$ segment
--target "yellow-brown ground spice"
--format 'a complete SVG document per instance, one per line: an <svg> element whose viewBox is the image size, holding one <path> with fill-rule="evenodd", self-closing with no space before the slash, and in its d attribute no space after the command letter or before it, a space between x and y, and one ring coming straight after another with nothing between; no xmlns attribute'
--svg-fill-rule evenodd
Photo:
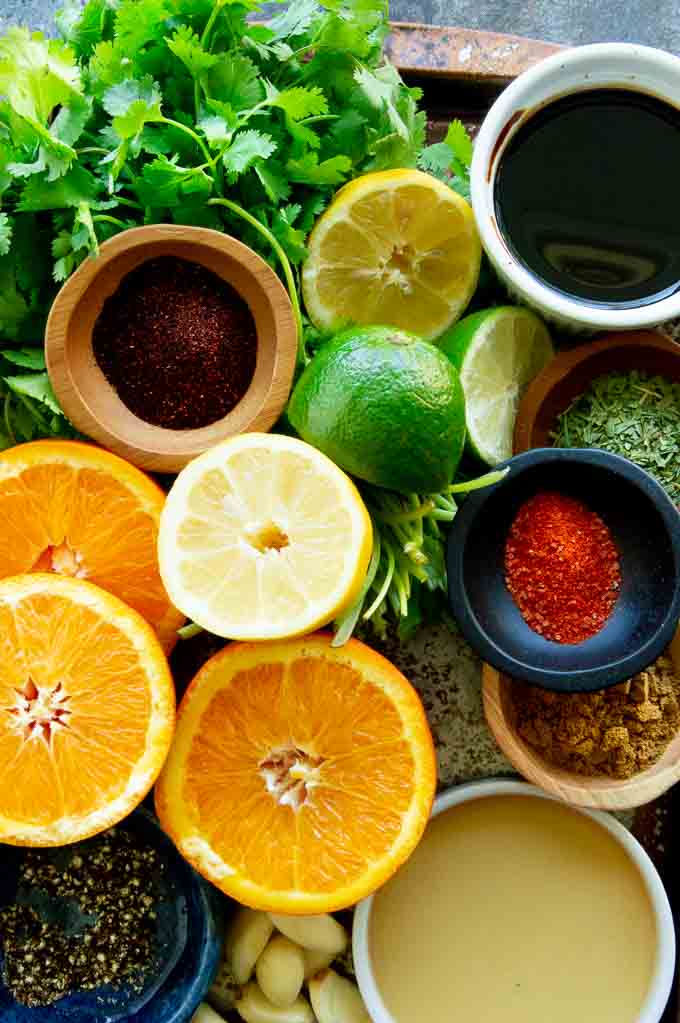
<svg viewBox="0 0 680 1023"><path fill-rule="evenodd" d="M680 727L680 678L668 656L664 655L645 671L619 685L589 693L557 693L513 681L511 695L517 729L521 738L553 765L584 775L602 774L622 779L630 777L652 765L662 754Z"/></svg>

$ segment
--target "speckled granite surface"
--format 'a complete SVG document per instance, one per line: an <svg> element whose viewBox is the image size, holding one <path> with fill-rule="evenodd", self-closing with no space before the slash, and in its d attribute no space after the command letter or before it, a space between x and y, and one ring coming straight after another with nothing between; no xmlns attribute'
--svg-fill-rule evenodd
<svg viewBox="0 0 680 1023"><path fill-rule="evenodd" d="M512 775L513 768L498 748L486 725L481 698L481 663L460 634L442 625L422 628L410 643L401 644L391 639L379 645L368 636L367 639L397 665L419 691L432 729L437 752L440 790L467 780L498 775Z"/></svg>

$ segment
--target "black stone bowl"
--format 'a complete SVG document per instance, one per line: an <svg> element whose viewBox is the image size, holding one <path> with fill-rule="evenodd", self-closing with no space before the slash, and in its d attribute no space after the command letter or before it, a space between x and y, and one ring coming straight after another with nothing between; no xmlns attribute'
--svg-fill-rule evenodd
<svg viewBox="0 0 680 1023"><path fill-rule="evenodd" d="M516 456L503 463L511 470L501 482L467 496L453 522L448 542L448 581L451 610L466 639L483 659L508 676L558 691L590 691L619 683L649 666L669 646L680 617L680 515L662 487L647 473L625 458L597 449L564 449L540 448ZM521 505L539 491L556 490L579 499L601 516L610 530L620 555L621 589L612 614L598 634L578 644L563 644L545 639L527 626L504 581L504 548L509 529Z"/></svg>
<svg viewBox="0 0 680 1023"><path fill-rule="evenodd" d="M0 1023L159 1023L188 1023L210 987L217 970L222 946L222 901L217 892L198 875L180 855L153 815L140 807L116 827L127 830L158 851L166 867L154 908L157 915L155 959L141 978L139 987L101 987L91 992L72 993L48 1006L31 1008L18 1003L5 986L3 957L0 950ZM39 891L21 895L18 901L34 906L42 919L61 924L68 933L79 934L89 923L73 901L49 899ZM0 909L17 901L17 887L21 862L26 849L0 845ZM61 867L66 865L76 846L45 850L44 856Z"/></svg>

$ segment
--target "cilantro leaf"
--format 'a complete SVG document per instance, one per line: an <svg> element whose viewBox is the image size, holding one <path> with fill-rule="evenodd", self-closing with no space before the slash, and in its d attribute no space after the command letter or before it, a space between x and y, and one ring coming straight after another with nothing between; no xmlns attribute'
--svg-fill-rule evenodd
<svg viewBox="0 0 680 1023"><path fill-rule="evenodd" d="M272 38L278 40L286 38L293 38L301 35L308 30L314 18L319 12L317 0L292 0L285 11L273 17L269 22L268 27L273 34Z"/></svg>
<svg viewBox="0 0 680 1023"><path fill-rule="evenodd" d="M18 289L15 271L12 260L5 256L0 262L0 332L5 336L11 338L18 337L21 326L28 316L30 311L27 301Z"/></svg>
<svg viewBox="0 0 680 1023"><path fill-rule="evenodd" d="M143 102L150 108L158 107L160 112L161 94L154 80L149 75L141 79L135 79L129 78L114 85L107 89L102 98L102 104L107 113L115 117L122 117L126 115L133 104L139 101Z"/></svg>
<svg viewBox="0 0 680 1023"><path fill-rule="evenodd" d="M351 162L349 158L341 155L319 162L318 153L310 152L298 159L288 159L286 166L290 179L294 182L317 185L338 185L345 180L351 168Z"/></svg>
<svg viewBox="0 0 680 1023"><path fill-rule="evenodd" d="M0 212L0 255L6 255L9 253L11 244L13 226L7 214L3 212Z"/></svg>
<svg viewBox="0 0 680 1023"><path fill-rule="evenodd" d="M212 186L212 180L203 170L179 166L164 156L160 156L145 166L141 176L135 184L135 190L140 201L144 206L158 208L180 206L185 202L188 195L203 194L205 199L210 193Z"/></svg>
<svg viewBox="0 0 680 1023"><path fill-rule="evenodd" d="M16 114L46 126L55 108L69 102L72 96L82 92L80 73L72 51L63 43L57 40L46 40L40 32L30 34L27 28L10 27L0 41L0 93L8 99Z"/></svg>
<svg viewBox="0 0 680 1023"><path fill-rule="evenodd" d="M112 127L121 140L136 138L140 134L147 123L158 121L162 116L159 99L150 103L143 99L136 99L129 107L126 113L117 116L113 119Z"/></svg>
<svg viewBox="0 0 680 1023"><path fill-rule="evenodd" d="M115 21L115 38L130 55L137 55L148 43L157 41L163 34L163 26L172 13L169 4L164 0L121 0L116 12Z"/></svg>
<svg viewBox="0 0 680 1023"><path fill-rule="evenodd" d="M79 0L67 0L62 10L57 12L56 21L61 34L72 47L78 58L88 58L96 45L113 26L113 8L106 0L89 0L82 8Z"/></svg>
<svg viewBox="0 0 680 1023"><path fill-rule="evenodd" d="M325 114L328 110L328 102L322 91L318 86L304 87L299 86L290 88L278 93L272 101L272 105L282 110L294 121L299 121L309 117Z"/></svg>
<svg viewBox="0 0 680 1023"><path fill-rule="evenodd" d="M256 66L249 58L237 53L225 53L208 72L206 86L209 97L213 97L222 103L228 103L235 112L254 107L262 98L264 91Z"/></svg>
<svg viewBox="0 0 680 1023"><path fill-rule="evenodd" d="M439 142L430 145L424 148L418 158L418 167L423 170L430 173L441 180L447 180L451 170L452 152L450 147L444 142Z"/></svg>
<svg viewBox="0 0 680 1023"><path fill-rule="evenodd" d="M44 371L46 367L44 352L39 348L20 348L0 351L0 355L7 361L20 367L38 371Z"/></svg>
<svg viewBox="0 0 680 1023"><path fill-rule="evenodd" d="M445 137L444 142L452 151L454 155L460 162L465 169L469 171L472 160L473 148L471 139L463 123L459 119L455 119L450 123Z"/></svg>
<svg viewBox="0 0 680 1023"><path fill-rule="evenodd" d="M47 372L33 374L26 374L2 377L4 384L15 394L27 396L43 404L53 412L59 414L63 414L52 388Z"/></svg>
<svg viewBox="0 0 680 1023"><path fill-rule="evenodd" d="M194 78L199 78L217 63L219 57L206 51L202 45L198 35L187 25L180 27L172 36L165 39L169 49L179 58Z"/></svg>
<svg viewBox="0 0 680 1023"><path fill-rule="evenodd" d="M16 208L21 211L36 211L75 207L81 202L93 199L96 193L96 183L94 177L82 167L78 165L71 168L64 176L53 182L34 177L27 182L22 191Z"/></svg>
<svg viewBox="0 0 680 1023"><path fill-rule="evenodd" d="M198 121L198 126L203 132L209 145L213 147L224 145L230 141L235 129L238 127L238 120L232 110L229 117L221 116L217 114L205 115Z"/></svg>
<svg viewBox="0 0 680 1023"><path fill-rule="evenodd" d="M269 135L250 129L237 134L228 150L223 154L222 159L229 174L235 176L241 174L250 167L255 160L260 159L266 160L276 149L276 144Z"/></svg>
<svg viewBox="0 0 680 1023"><path fill-rule="evenodd" d="M270 201L276 206L290 196L291 186L286 176L284 168L280 163L268 159L266 163L257 159L254 164L254 170L262 185Z"/></svg>

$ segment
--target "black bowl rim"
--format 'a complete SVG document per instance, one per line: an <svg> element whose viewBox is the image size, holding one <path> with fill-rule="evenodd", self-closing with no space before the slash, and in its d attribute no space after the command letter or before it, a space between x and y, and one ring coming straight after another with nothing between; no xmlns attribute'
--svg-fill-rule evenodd
<svg viewBox="0 0 680 1023"><path fill-rule="evenodd" d="M454 518L447 545L448 596L451 610L465 638L483 659L506 676L550 689L574 691L591 691L616 684L632 677L649 666L670 645L680 620L680 513L662 486L647 472L624 457L596 448L552 448L548 447L522 452L499 464L498 469L509 467L511 471L498 483L471 493L466 499ZM479 511L499 488L508 487L527 469L558 462L567 462L605 468L637 487L655 507L662 519L673 550L676 581L674 593L665 617L652 637L636 651L626 657L596 667L566 671L540 668L520 661L506 653L480 625L472 608L464 585L463 566L465 548L474 519ZM570 682L568 687L563 684L568 678Z"/></svg>

